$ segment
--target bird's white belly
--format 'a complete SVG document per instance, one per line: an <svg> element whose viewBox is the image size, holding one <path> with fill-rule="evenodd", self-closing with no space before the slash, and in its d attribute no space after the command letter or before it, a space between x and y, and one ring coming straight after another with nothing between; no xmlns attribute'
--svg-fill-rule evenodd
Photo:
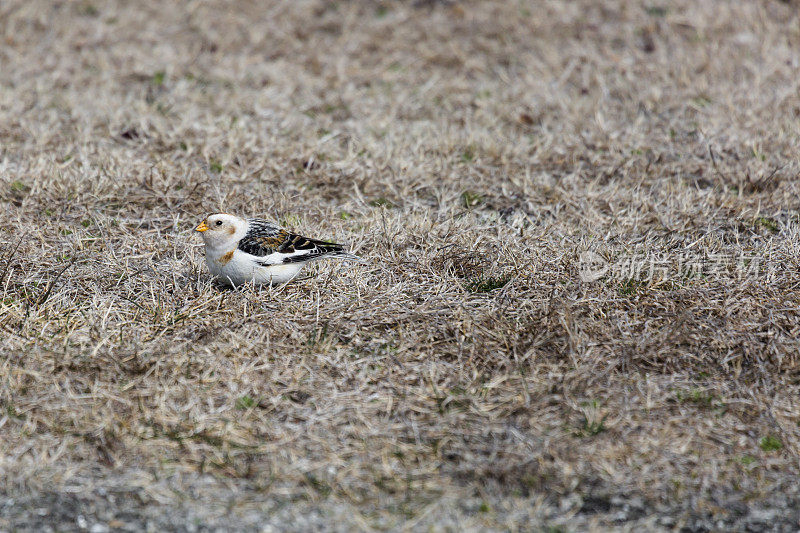
<svg viewBox="0 0 800 533"><path fill-rule="evenodd" d="M210 273L218 278L221 282L231 285L238 285L250 282L258 284L279 284L288 282L295 277L304 264L300 263L292 263L263 266L249 259L241 257L237 250L227 262L224 254L217 257L207 254L206 260Z"/></svg>

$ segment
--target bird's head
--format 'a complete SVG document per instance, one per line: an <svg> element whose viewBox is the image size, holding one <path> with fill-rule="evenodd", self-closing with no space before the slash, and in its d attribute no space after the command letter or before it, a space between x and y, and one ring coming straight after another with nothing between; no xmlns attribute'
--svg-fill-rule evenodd
<svg viewBox="0 0 800 533"><path fill-rule="evenodd" d="M227 214L220 213L210 215L203 220L194 230L200 232L206 245L213 248L222 248L235 247L236 243L246 234L247 228L247 222L239 217Z"/></svg>

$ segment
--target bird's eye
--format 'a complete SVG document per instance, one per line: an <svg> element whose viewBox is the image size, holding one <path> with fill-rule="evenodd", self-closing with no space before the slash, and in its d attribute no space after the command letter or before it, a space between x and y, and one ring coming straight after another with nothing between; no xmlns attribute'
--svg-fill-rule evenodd
<svg viewBox="0 0 800 533"><path fill-rule="evenodd" d="M222 225L222 221L217 221L216 224L216 226L220 226Z"/></svg>

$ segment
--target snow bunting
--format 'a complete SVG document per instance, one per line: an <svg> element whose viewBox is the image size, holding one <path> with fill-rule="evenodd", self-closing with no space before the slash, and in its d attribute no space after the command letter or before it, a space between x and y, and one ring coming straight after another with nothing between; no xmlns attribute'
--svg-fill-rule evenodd
<svg viewBox="0 0 800 533"><path fill-rule="evenodd" d="M206 262L211 273L225 283L233 286L252 281L258 284L281 284L292 280L307 263L320 259L335 258L359 261L359 257L344 251L344 245L307 238L290 232L261 219L244 219L228 214L212 214L196 227L195 231L200 232L205 244Z"/></svg>

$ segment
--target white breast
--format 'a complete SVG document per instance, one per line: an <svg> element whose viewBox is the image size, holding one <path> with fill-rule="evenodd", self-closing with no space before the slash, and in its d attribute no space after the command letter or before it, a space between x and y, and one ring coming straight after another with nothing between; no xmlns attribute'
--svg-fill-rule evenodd
<svg viewBox="0 0 800 533"><path fill-rule="evenodd" d="M221 251L210 250L206 247L206 262L211 273L224 283L231 285L238 285L250 282L258 284L281 284L289 281L296 276L303 266L303 263L288 263L263 266L254 260L252 256L237 249L233 253Z"/></svg>

